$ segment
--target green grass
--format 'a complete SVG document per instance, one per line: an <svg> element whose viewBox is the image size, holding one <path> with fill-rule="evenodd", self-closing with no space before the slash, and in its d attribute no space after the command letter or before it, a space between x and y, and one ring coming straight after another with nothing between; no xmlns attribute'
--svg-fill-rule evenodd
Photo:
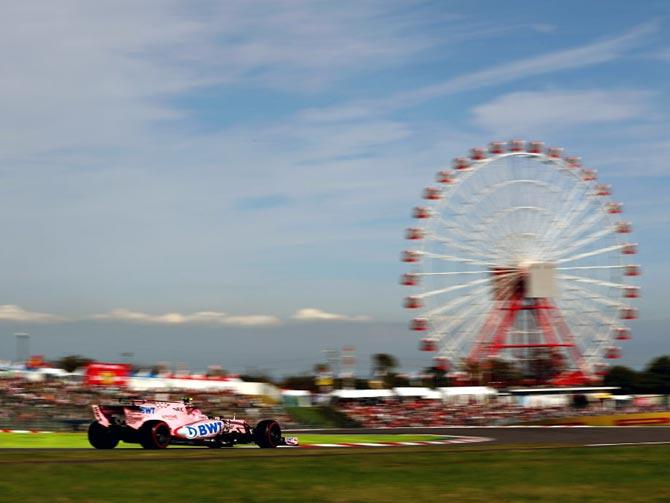
<svg viewBox="0 0 670 503"><path fill-rule="evenodd" d="M296 422L300 424L313 427L326 428L331 427L335 428L356 427L361 425L342 412L329 406L315 406L313 407L295 407L287 408L287 412L291 415Z"/></svg>
<svg viewBox="0 0 670 503"><path fill-rule="evenodd" d="M23 434L11 433L0 433L0 448L91 448L85 433L27 433ZM346 435L322 434L305 434L299 433L294 435L299 438L300 443L304 445L320 443L357 442L381 442L435 440L444 436L420 434L401 435L389 434L360 435L356 434ZM135 444L128 444L120 443L119 448L140 448Z"/></svg>
<svg viewBox="0 0 670 503"><path fill-rule="evenodd" d="M485 452L447 447L363 450L192 450L148 452L144 451L9 451L0 460L0 498L3 502L140 501L162 502L183 499L190 502L207 501L318 501L323 502L394 501L459 501L614 502L670 501L670 446L647 446L642 447L574 448L558 450L496 451ZM85 464L82 460L98 461Z"/></svg>

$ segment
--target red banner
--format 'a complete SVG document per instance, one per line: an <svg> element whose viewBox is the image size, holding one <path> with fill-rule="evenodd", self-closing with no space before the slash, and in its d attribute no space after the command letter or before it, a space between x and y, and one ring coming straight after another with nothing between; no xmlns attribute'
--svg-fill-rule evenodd
<svg viewBox="0 0 670 503"><path fill-rule="evenodd" d="M124 387L128 384L129 370L129 366L125 364L99 363L90 363L86 368L84 384L94 386Z"/></svg>

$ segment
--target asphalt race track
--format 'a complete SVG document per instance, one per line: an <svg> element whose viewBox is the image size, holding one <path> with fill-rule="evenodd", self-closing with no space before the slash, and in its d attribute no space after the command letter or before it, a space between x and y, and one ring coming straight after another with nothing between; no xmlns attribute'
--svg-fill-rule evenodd
<svg viewBox="0 0 670 503"><path fill-rule="evenodd" d="M230 461L250 457L274 458L293 455L312 457L350 455L382 455L403 452L421 452L425 453L452 452L456 454L463 449L480 452L506 450L518 451L585 447L594 448L612 446L670 444L670 427L557 427L462 427L353 429L289 430L285 432L299 436L301 432L356 435L361 434L431 434L455 437L485 437L484 442L414 447L363 447L352 449L341 448L337 449L313 447L306 449L295 448L265 449L245 448L223 449L183 448L158 451L145 451L141 449L126 449L110 451L101 451L90 448L0 448L0 465L63 464L77 464L125 462L151 462L177 460L181 462L214 461ZM22 456L30 453L29 457Z"/></svg>
<svg viewBox="0 0 670 503"><path fill-rule="evenodd" d="M543 426L533 427L458 427L371 429L343 429L309 430L310 433L345 433L349 435L356 434L440 434L456 436L469 436L486 437L492 439L486 444L525 445L561 445L582 446L598 444L617 444L670 442L670 427L657 426L653 427L637 427L633 426L619 427L547 427ZM295 434L299 436L300 430L294 430Z"/></svg>

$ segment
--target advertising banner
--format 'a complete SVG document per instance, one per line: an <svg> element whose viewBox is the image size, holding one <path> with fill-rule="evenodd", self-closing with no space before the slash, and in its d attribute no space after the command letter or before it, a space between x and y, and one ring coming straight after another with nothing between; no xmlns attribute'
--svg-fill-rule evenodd
<svg viewBox="0 0 670 503"><path fill-rule="evenodd" d="M92 386L127 387L130 370L128 364L104 363L95 362L88 365L86 369L84 381L86 385Z"/></svg>

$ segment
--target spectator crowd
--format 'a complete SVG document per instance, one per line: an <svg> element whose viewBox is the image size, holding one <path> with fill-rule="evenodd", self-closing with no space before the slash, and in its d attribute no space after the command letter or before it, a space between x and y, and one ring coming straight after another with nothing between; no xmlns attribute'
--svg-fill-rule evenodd
<svg viewBox="0 0 670 503"><path fill-rule="evenodd" d="M250 397L236 394L230 391L168 391L157 393L139 394L123 388L109 388L84 386L80 381L51 378L36 382L20 377L0 378L0 429L47 430L51 431L64 430L75 431L85 429L93 419L91 404L114 403L121 399L139 398L169 400L178 400L187 395L207 415L231 417L235 416L252 421L268 417L276 418L282 425L291 426L291 419L282 408L260 397Z"/></svg>
<svg viewBox="0 0 670 503"><path fill-rule="evenodd" d="M577 408L564 405L560 406L556 405L537 407L526 407L493 398L488 400L455 405L444 404L441 400L387 398L371 401L339 401L338 406L339 410L364 427L376 428L383 427L421 427L463 425L482 426L526 423L569 416L605 414L614 412L610 410L604 410L602 404L592 404ZM657 405L635 406L631 405L616 412L647 412L665 410L665 408Z"/></svg>
<svg viewBox="0 0 670 503"><path fill-rule="evenodd" d="M186 395L207 415L244 418L251 422L270 417L276 419L286 428L300 426L282 406L263 397L239 395L229 390L205 391L164 390L139 394L128 389L84 385L81 380L52 377L37 381L18 375L0 376L0 429L44 430L53 431L82 431L93 420L91 404L114 403L122 399L179 400ZM331 405L363 427L417 427L455 425L500 425L531 422L567 416L612 413L612 409L604 410L602 402L586 403L579 407L555 404L542 406L525 407L501 397L493 397L456 404L446 403L439 399L387 397L362 400L338 400ZM666 409L658 404L651 403L644 405L628 405L617 412L645 412Z"/></svg>

